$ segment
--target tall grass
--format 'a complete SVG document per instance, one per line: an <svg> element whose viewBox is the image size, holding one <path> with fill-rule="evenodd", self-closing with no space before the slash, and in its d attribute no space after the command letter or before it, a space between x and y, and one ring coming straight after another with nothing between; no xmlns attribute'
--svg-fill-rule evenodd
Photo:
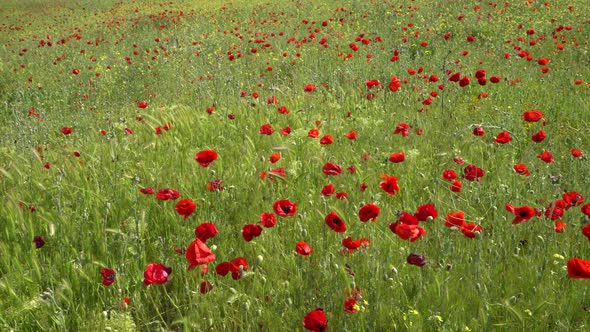
<svg viewBox="0 0 590 332"><path fill-rule="evenodd" d="M2 202L0 247L0 322L5 330L189 330L284 331L303 330L302 317L319 306L326 311L329 331L425 330L585 330L590 303L585 280L570 279L565 264L572 257L589 258L590 244L580 231L585 221L579 207L571 207L561 218L568 228L557 234L553 220L540 216L514 226L505 205L531 206L542 212L565 192L575 191L586 197L590 170L586 156L574 158L569 150L590 151L587 108L589 93L587 3L535 2L500 3L448 1L296 2L207 1L66 2L12 1L2 5L0 101L0 183ZM213 222L220 232L206 243L217 256L206 274L187 269L189 262L179 252L193 242L195 227L204 222ZM432 202L439 216L420 225L428 232L415 242L402 240L387 227L404 211L413 214L418 206ZM298 203L296 217L278 217L278 223L247 243L240 234L244 225L254 223L281 198ZM175 211L176 201L160 201L139 191L146 187L175 189L199 205L186 220ZM447 213L464 210L466 220L482 227L473 240L442 224ZM249 268L238 281L214 273L216 264L246 257ZM161 263L173 269L166 284L143 285L143 275L148 263ZM323 218L334 210L349 227L343 235L328 229ZM375 222L360 223L357 211L367 202L382 209ZM400 191L393 197L378 187L385 174L398 177ZM205 169L195 161L195 153L207 149L216 150L220 157ZM371 244L344 255L343 238L368 238ZM357 286L362 294L355 314L344 312L344 301ZM445 169L456 170L464 187L458 194L441 175ZM469 163L486 171L481 181L468 181L460 177ZM114 268L117 280L110 286L101 285L101 268ZM545 114L541 122L525 123L521 113L535 109ZM321 189L330 182L348 199L321 196ZM344 171L336 177L321 173L326 161L341 165ZM301 257L293 248L302 239L315 250L309 257ZM422 268L405 262L410 252L425 255L427 262ZM466 88L449 81L450 74L458 72L472 80ZM261 173L283 166L286 176L261 178ZM531 174L527 177L513 172L515 163L527 163ZM494 142L494 137L505 129L513 139L505 145ZM536 156L546 149L555 155L555 163L545 163ZM400 122L411 125L408 137L393 133ZM543 128L548 136L542 143L531 142L531 135ZM404 81L398 92L388 90L392 75ZM488 83L481 87L474 76L477 70L485 69ZM396 164L387 160L393 152L403 152L406 160ZM222 179L223 190L208 191L208 182ZM260 135L260 127L268 122L275 130L272 135ZM532 61L519 57L515 45L530 52ZM215 287L201 295L200 283L207 280ZM548 73L542 73L539 58L549 58ZM367 88L365 80L377 79L383 87ZM332 134L333 144L320 145L319 138ZM282 154L276 165L267 161L274 151ZM487 131L482 138L471 134L477 125ZM46 244L36 249L33 237L43 236ZM438 94L429 106L421 103L433 92ZM317 140L307 136L312 128L320 129ZM358 132L355 141L344 137L351 130ZM316 91L304 92L306 84L316 84ZM73 128L69 136L59 132L64 126ZM502 79L497 85L488 81L492 75ZM291 134L282 136L280 129L290 126ZM155 128L170 125L158 135ZM276 112L283 105L290 114ZM390 61L396 49L400 59ZM278 104L266 102L275 95Z"/></svg>

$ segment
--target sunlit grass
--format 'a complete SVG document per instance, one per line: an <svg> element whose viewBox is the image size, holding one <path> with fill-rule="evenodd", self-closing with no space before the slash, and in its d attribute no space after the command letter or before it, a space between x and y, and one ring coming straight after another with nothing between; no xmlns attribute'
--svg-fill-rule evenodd
<svg viewBox="0 0 590 332"><path fill-rule="evenodd" d="M566 262L573 257L588 258L589 243L580 230L587 221L576 205L559 218L568 226L561 234L555 231L555 221L540 215L514 226L505 205L530 206L542 212L567 191L588 195L589 118L585 111L590 79L586 3L560 4L429 2L283 2L279 4L245 1L231 3L217 1L113 2L8 1L1 4L0 97L0 186L4 209L0 217L0 325L7 330L245 330L283 331L303 330L302 319L314 309L324 308L329 330L364 331L395 330L429 331L528 330L585 330L590 306L584 280L569 279ZM195 238L195 227L205 222L213 222L220 233L205 242L216 256L207 273L191 268L183 252ZM435 205L439 217L420 223L427 233L411 243L389 229L403 211L411 214L427 202ZM241 234L245 224L254 224L282 198L297 203L295 217L277 217L277 223L247 243ZM161 201L139 190L172 188L198 205L187 219L175 210L178 200ZM482 227L473 239L442 224L448 212L464 211L465 221ZM144 271L151 262L173 268L166 283L144 286ZM215 266L241 256L248 261L238 280L215 273ZM369 202L381 208L375 222L359 222L359 209ZM346 233L336 233L325 224L325 217L333 211L347 224ZM206 167L199 166L194 156L202 150L215 150L219 156ZM396 176L400 190L392 196L379 187L385 176ZM371 243L347 254L341 240L367 238ZM463 188L457 194L441 173L454 169ZM463 176L467 164L486 171L477 182ZM114 268L117 279L109 286L102 285L101 268ZM540 122L523 122L522 112L535 109L544 113ZM358 289L356 314L345 312L344 302ZM427 264L419 268L405 261L411 253L424 255ZM296 253L295 244L303 240L314 250L307 258ZM321 169L328 162L340 165L343 173L327 176ZM458 71L471 82L465 88L448 78ZM507 144L495 143L494 137L505 130L513 137ZM525 162L531 176L515 173L513 166ZM546 140L535 144L530 136L543 128ZM404 152L405 160L397 164L387 160L395 152ZM545 149L555 155L550 164L537 157ZM398 92L389 91L392 76L403 82ZM485 69L487 84L479 85L474 73ZM394 133L402 122L409 125L408 136ZM335 194L324 197L320 191L332 183ZM272 135L260 134L264 123L275 129ZM199 291L206 280L214 286L207 294ZM319 144L324 135L332 135L333 144ZM472 135L476 126L484 127L484 137ZM36 249L35 237L43 236L44 245ZM573 147L585 153L579 158L570 154ZM280 152L280 161L268 162L274 152ZM380 80L378 85L369 89L366 80ZM318 138L309 137L310 129L318 129ZM271 174L284 167L285 177ZM537 64L540 58L551 59L546 65ZM530 61L518 53L529 50ZM356 140L344 136L354 129ZM284 105L289 114L277 112Z"/></svg>

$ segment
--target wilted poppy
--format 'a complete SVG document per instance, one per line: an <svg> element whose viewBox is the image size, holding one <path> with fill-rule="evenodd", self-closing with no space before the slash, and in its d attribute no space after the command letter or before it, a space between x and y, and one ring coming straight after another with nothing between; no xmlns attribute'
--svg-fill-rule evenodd
<svg viewBox="0 0 590 332"><path fill-rule="evenodd" d="M198 205L191 200L191 199L187 198L180 201L176 204L176 211L186 219L187 218L194 212L197 206Z"/></svg>
<svg viewBox="0 0 590 332"><path fill-rule="evenodd" d="M303 320L303 327L309 331L318 332L325 332L327 329L327 319L324 312L323 308L318 308L308 313L307 313Z"/></svg>
<svg viewBox="0 0 590 332"><path fill-rule="evenodd" d="M162 284L167 282L169 276L172 272L172 267L167 267L162 264L154 263L148 264L144 273L144 285L148 286L153 283L156 284Z"/></svg>
<svg viewBox="0 0 590 332"><path fill-rule="evenodd" d="M205 150L198 152L195 157L195 160L203 167L208 167L213 161L217 159L218 155L216 151L214 150Z"/></svg>
<svg viewBox="0 0 590 332"><path fill-rule="evenodd" d="M346 225L342 219L334 212L332 210L325 218L325 222L330 228L336 232L341 233L345 232L346 230Z"/></svg>
<svg viewBox="0 0 590 332"><path fill-rule="evenodd" d="M212 290L213 286L209 281L205 280L200 283L200 288L199 286L200 292L201 294L205 294Z"/></svg>

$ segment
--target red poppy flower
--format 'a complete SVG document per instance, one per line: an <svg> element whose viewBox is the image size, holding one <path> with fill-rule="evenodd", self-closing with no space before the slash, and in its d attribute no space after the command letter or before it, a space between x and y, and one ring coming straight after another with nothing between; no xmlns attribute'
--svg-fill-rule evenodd
<svg viewBox="0 0 590 332"><path fill-rule="evenodd" d="M414 265L420 267L424 266L426 264L426 260L425 256L419 254L411 253L407 258L407 263L411 265Z"/></svg>
<svg viewBox="0 0 590 332"><path fill-rule="evenodd" d="M477 234L481 232L481 226L478 225L473 223L465 223L463 227L462 226L461 231L466 237L474 239L476 235Z"/></svg>
<svg viewBox="0 0 590 332"><path fill-rule="evenodd" d="M194 212L197 206L198 205L191 200L191 199L187 198L180 201L176 204L176 211L186 219L187 218Z"/></svg>
<svg viewBox="0 0 590 332"><path fill-rule="evenodd" d="M530 174L528 168L526 164L515 164L513 168L516 173L524 175L528 177Z"/></svg>
<svg viewBox="0 0 590 332"><path fill-rule="evenodd" d="M570 278L590 279L590 260L584 260L577 258L571 258L567 263L568 274Z"/></svg>
<svg viewBox="0 0 590 332"><path fill-rule="evenodd" d="M227 275L230 271L231 267L231 264L228 262L221 262L223 263L219 263L215 268L215 273L219 275L223 276Z"/></svg>
<svg viewBox="0 0 590 332"><path fill-rule="evenodd" d="M583 154L581 150L577 149L571 149L571 155L576 158L582 157Z"/></svg>
<svg viewBox="0 0 590 332"><path fill-rule="evenodd" d="M209 263L215 260L215 256L204 242L197 238L190 244L186 250L185 255L186 259L190 262L188 269L189 270L199 265Z"/></svg>
<svg viewBox="0 0 590 332"><path fill-rule="evenodd" d="M260 215L260 222L264 227L269 228L275 226L277 220L274 214L267 212L265 212Z"/></svg>
<svg viewBox="0 0 590 332"><path fill-rule="evenodd" d="M565 208L568 209L572 207L578 206L582 204L584 201L584 197L580 194L577 192L567 192L562 195L562 197L566 204Z"/></svg>
<svg viewBox="0 0 590 332"><path fill-rule="evenodd" d="M214 150L205 150L198 152L195 157L195 160L203 167L208 167L213 161L217 159L218 155L216 151Z"/></svg>
<svg viewBox="0 0 590 332"><path fill-rule="evenodd" d="M546 218L550 218L552 220L556 220L560 219L563 215L566 208L567 204L564 200L560 199L553 202L545 209L545 213L544 214Z"/></svg>
<svg viewBox="0 0 590 332"><path fill-rule="evenodd" d="M382 175L383 180L380 184L381 189L391 196L395 196L398 191L399 193L400 189L398 185L397 178L398 177L394 176Z"/></svg>
<svg viewBox="0 0 590 332"><path fill-rule="evenodd" d="M457 175L455 171L447 169L443 171L442 176L445 180L451 181L457 178Z"/></svg>
<svg viewBox="0 0 590 332"><path fill-rule="evenodd" d="M218 230L214 224L209 222L205 222L196 227L195 231L194 231L196 238L200 239L203 242L205 242L210 238L214 237L218 232Z"/></svg>
<svg viewBox="0 0 590 332"><path fill-rule="evenodd" d="M496 143L503 144L505 144L511 141L512 139L510 135L507 131L503 131L497 135L495 139Z"/></svg>
<svg viewBox="0 0 590 332"><path fill-rule="evenodd" d="M588 204L587 204L583 206L582 205L581 212L590 217L590 203Z"/></svg>
<svg viewBox="0 0 590 332"><path fill-rule="evenodd" d="M461 182L457 180L453 180L450 188L452 192L456 192L457 193L461 192L462 187L462 183Z"/></svg>
<svg viewBox="0 0 590 332"><path fill-rule="evenodd" d="M327 175L338 175L342 173L342 169L339 165L329 162L328 162L323 166L322 171L323 173Z"/></svg>
<svg viewBox="0 0 590 332"><path fill-rule="evenodd" d="M313 84L308 84L304 86L304 91L307 92L311 92L316 90L316 86Z"/></svg>
<svg viewBox="0 0 590 332"><path fill-rule="evenodd" d="M200 292L201 294L205 294L212 290L213 286L210 282L205 280L200 283L200 288L199 286Z"/></svg>
<svg viewBox="0 0 590 332"><path fill-rule="evenodd" d="M482 169L477 167L474 165L469 165L464 169L464 173L463 177L468 180L471 181L475 180L479 181L481 177L482 177L486 174L485 173Z"/></svg>
<svg viewBox="0 0 590 332"><path fill-rule="evenodd" d="M148 264L144 273L144 285L148 286L153 283L156 284L162 284L167 282L169 276L172 272L172 267L167 267L162 264L154 263Z"/></svg>
<svg viewBox="0 0 590 332"><path fill-rule="evenodd" d="M409 130L410 126L406 123L399 123L394 131L394 134L401 134L403 138L404 137L407 137L409 134Z"/></svg>
<svg viewBox="0 0 590 332"><path fill-rule="evenodd" d="M399 90L400 87L401 89L402 84L401 80L396 76L392 76L390 80L389 89L390 91L394 92Z"/></svg>
<svg viewBox="0 0 590 332"><path fill-rule="evenodd" d="M428 204L422 205L417 208L417 212L413 215L420 221L423 222L429 220L431 220L437 218L438 214L437 210L436 209L433 204L429 203Z"/></svg>
<svg viewBox="0 0 590 332"><path fill-rule="evenodd" d="M401 153L392 153L388 160L391 162L395 163L399 163L404 161L405 159L405 152L402 151Z"/></svg>
<svg viewBox="0 0 590 332"><path fill-rule="evenodd" d="M307 136L311 138L317 138L319 135L319 130L314 128L315 129L310 129Z"/></svg>
<svg viewBox="0 0 590 332"><path fill-rule="evenodd" d="M357 134L356 131L352 130L350 131L346 134L345 135L348 139L353 140L357 138Z"/></svg>
<svg viewBox="0 0 590 332"><path fill-rule="evenodd" d="M279 152L273 152L269 158L269 162L274 164L280 160L281 156Z"/></svg>
<svg viewBox="0 0 590 332"><path fill-rule="evenodd" d="M399 213L397 221L398 223L402 223L408 225L417 225L419 224L419 220L413 215L407 212L403 211L404 212Z"/></svg>
<svg viewBox="0 0 590 332"><path fill-rule="evenodd" d="M470 35L468 36L466 37L468 38L466 38L468 42L473 42L475 41L475 37L474 37Z"/></svg>
<svg viewBox="0 0 590 332"><path fill-rule="evenodd" d="M241 232L243 237L245 241L249 242L255 237L259 236L262 232L263 228L255 224L247 224L242 228Z"/></svg>
<svg viewBox="0 0 590 332"><path fill-rule="evenodd" d="M322 189L321 192L323 196L330 196L335 193L335 187L331 184L327 184L329 185L325 185Z"/></svg>
<svg viewBox="0 0 590 332"><path fill-rule="evenodd" d="M516 207L510 204L506 204L505 207L507 211L515 215L515 217L513 221L512 220L512 224L516 224L520 223L524 221L528 221L536 215L536 210L529 206Z"/></svg>
<svg viewBox="0 0 590 332"><path fill-rule="evenodd" d="M155 197L157 199L165 201L166 200L174 200L180 197L182 195L177 191L172 189L166 188L164 189L159 190Z"/></svg>
<svg viewBox="0 0 590 332"><path fill-rule="evenodd" d="M444 225L447 227L456 227L460 229L464 227L465 225L464 212L462 211L458 211L456 212L452 212L448 213L444 221Z"/></svg>
<svg viewBox="0 0 590 332"><path fill-rule="evenodd" d="M546 150L541 153L538 154L537 157L547 163L551 163L555 161L555 159L552 153Z"/></svg>
<svg viewBox="0 0 590 332"><path fill-rule="evenodd" d="M536 133L532 135L532 140L537 143L541 142L546 138L546 134L544 130L541 130Z"/></svg>
<svg viewBox="0 0 590 332"><path fill-rule="evenodd" d="M532 111L527 111L523 113L522 117L524 121L529 122L536 122L542 119L543 117L543 113L537 110L530 110Z"/></svg>
<svg viewBox="0 0 590 332"><path fill-rule="evenodd" d="M156 191L151 187L146 187L148 188L144 188L140 189L140 192L144 194L149 195L153 194Z"/></svg>
<svg viewBox="0 0 590 332"><path fill-rule="evenodd" d="M209 180L206 186L208 191L212 192L215 191L220 191L224 190L224 187L222 185L223 180L221 179L219 179L215 180Z"/></svg>
<svg viewBox="0 0 590 332"><path fill-rule="evenodd" d="M288 200L277 200L273 205L273 209L275 213L279 216L284 217L291 217L295 215L297 210L297 204Z"/></svg>
<svg viewBox="0 0 590 332"><path fill-rule="evenodd" d="M464 87L470 84L470 80L469 77L465 76L464 77L463 76L459 82L460 87Z"/></svg>
<svg viewBox="0 0 590 332"><path fill-rule="evenodd" d="M35 236L32 242L35 243L36 248L38 249L44 246L45 242L44 237L39 235Z"/></svg>
<svg viewBox="0 0 590 332"><path fill-rule="evenodd" d="M260 128L260 134L266 135L270 135L274 133L274 130L271 125L267 123L267 124L262 125Z"/></svg>
<svg viewBox="0 0 590 332"><path fill-rule="evenodd" d="M414 242L422 236L426 234L425 229L415 224L412 225L403 223L396 222L389 225L390 230L394 233L398 235L402 240L408 240L408 239L412 242Z"/></svg>
<svg viewBox="0 0 590 332"><path fill-rule="evenodd" d="M358 304L357 306L357 301L356 297L349 297L351 298L346 298L344 304L344 308L345 312L349 313L353 313L353 314L357 313L358 309L357 311Z"/></svg>
<svg viewBox="0 0 590 332"><path fill-rule="evenodd" d="M368 203L370 204L366 204L360 208L358 213L360 221L362 222L366 222L370 220L372 220L372 222L375 222L377 217L378 217L380 212L380 208L376 205L372 204Z"/></svg>
<svg viewBox="0 0 590 332"><path fill-rule="evenodd" d="M315 332L325 332L327 329L327 321L323 308L318 308L308 313L307 313L303 320L303 327L307 330Z"/></svg>
<svg viewBox="0 0 590 332"><path fill-rule="evenodd" d="M278 108L277 112L281 114L288 114L290 113L288 109L284 106L282 106Z"/></svg>
<svg viewBox="0 0 590 332"><path fill-rule="evenodd" d="M484 128L480 126L476 126L473 131L473 135L478 136L484 136L485 132Z"/></svg>
<svg viewBox="0 0 590 332"><path fill-rule="evenodd" d="M124 130L127 134L131 135L133 134L133 130L129 128L125 128Z"/></svg>
<svg viewBox="0 0 590 332"><path fill-rule="evenodd" d="M320 144L325 145L329 145L333 143L333 139L331 135L324 135L320 140Z"/></svg>
<svg viewBox="0 0 590 332"><path fill-rule="evenodd" d="M325 222L330 228L336 232L341 233L345 232L346 230L346 224L342 220L336 213L332 211L325 217Z"/></svg>
<svg viewBox="0 0 590 332"><path fill-rule="evenodd" d="M148 105L148 103L144 101L142 101L138 103L137 106L138 108L142 108L142 109L147 107Z"/></svg>
<svg viewBox="0 0 590 332"><path fill-rule="evenodd" d="M582 229L582 233L589 241L590 239L590 223L588 224L586 224ZM590 205L589 203L588 205Z"/></svg>
<svg viewBox="0 0 590 332"><path fill-rule="evenodd" d="M309 256L313 251L313 250L307 243L303 241L299 241L296 245L295 248L296 252L302 256Z"/></svg>
<svg viewBox="0 0 590 332"><path fill-rule="evenodd" d="M283 136L288 136L291 132L291 127L289 126L283 128L281 128L280 131Z"/></svg>
<svg viewBox="0 0 590 332"><path fill-rule="evenodd" d="M379 80L374 79L372 80L366 80L365 83L368 89L370 89L374 87L379 87L380 85L380 84Z"/></svg>
<svg viewBox="0 0 590 332"><path fill-rule="evenodd" d="M247 260L243 257L238 257L233 259L233 260L229 262L229 270L232 274L232 279L237 280L238 280L242 277L243 273L243 271L245 271L249 270L249 268L247 264Z"/></svg>
<svg viewBox="0 0 590 332"><path fill-rule="evenodd" d="M556 221L555 224L555 232L557 233L561 233L567 228L567 224L561 221Z"/></svg>
<svg viewBox="0 0 590 332"><path fill-rule="evenodd" d="M116 278L116 274L114 269L106 268L101 268L102 285L107 286L108 286L115 282Z"/></svg>
<svg viewBox="0 0 590 332"><path fill-rule="evenodd" d="M461 76L460 72L457 72L455 73L449 77L449 81L454 82L459 82L461 78Z"/></svg>
<svg viewBox="0 0 590 332"><path fill-rule="evenodd" d="M62 134L67 135L71 134L73 129L70 127L62 127L64 128L60 128L62 129L60 130Z"/></svg>

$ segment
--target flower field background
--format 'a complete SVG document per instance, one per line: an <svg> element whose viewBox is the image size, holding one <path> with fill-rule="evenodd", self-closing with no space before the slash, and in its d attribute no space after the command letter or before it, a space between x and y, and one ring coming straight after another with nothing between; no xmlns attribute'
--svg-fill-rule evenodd
<svg viewBox="0 0 590 332"><path fill-rule="evenodd" d="M1 4L0 48L0 193L2 200L0 243L0 330L40 330L341 331L372 331L587 330L590 314L590 223L589 111L590 94L589 5L586 1L284 1L272 3L249 1L185 1L79 2L26 0Z"/></svg>

